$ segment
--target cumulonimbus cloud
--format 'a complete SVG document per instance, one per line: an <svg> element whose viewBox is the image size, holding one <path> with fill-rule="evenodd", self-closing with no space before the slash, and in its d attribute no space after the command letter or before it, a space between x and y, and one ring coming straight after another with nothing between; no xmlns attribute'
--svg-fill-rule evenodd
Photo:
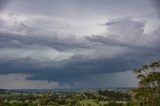
<svg viewBox="0 0 160 106"><path fill-rule="evenodd" d="M11 52L11 48L13 49L17 49L21 51L30 49L34 49L34 47L41 49L44 47L48 48L53 49L59 52L63 52L72 53L72 55L66 59L60 61L56 61L52 60L39 62L40 61L33 61L34 55L35 57L37 52L30 53L32 54L23 58L25 53L21 52L16 54L14 59L9 59L6 61L1 60L0 65L1 69L0 74L17 73L22 73L33 74L26 79L33 80L43 80L54 81L64 83L75 82L81 80L81 78L98 74L111 73L120 72L133 69L134 68L149 61L155 60L155 59L160 57L159 54L160 51L159 46L160 46L159 39L159 29L157 29L152 32L148 34L144 34L143 32L145 24L141 22L126 18L122 19L117 19L107 23L106 26L110 32L103 35L93 35L85 37L83 39L78 39L72 42L72 40L65 38L61 39L53 36L52 38L47 36L37 36L27 35L23 36L10 33L2 33L1 31L0 38L0 51L8 48L7 52ZM7 57L2 59L5 59L12 57L13 53L8 53ZM124 29L122 31L118 29ZM5 55L0 55L1 57Z"/></svg>

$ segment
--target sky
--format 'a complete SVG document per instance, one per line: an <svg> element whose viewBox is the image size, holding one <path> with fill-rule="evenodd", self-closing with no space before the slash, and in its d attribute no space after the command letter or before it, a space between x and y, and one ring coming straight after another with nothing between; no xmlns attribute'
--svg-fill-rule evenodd
<svg viewBox="0 0 160 106"><path fill-rule="evenodd" d="M66 88L92 88L121 87L136 87L138 81L132 70L143 65L160 59L160 5L159 0L0 0L0 88L9 89L43 89Z"/></svg>

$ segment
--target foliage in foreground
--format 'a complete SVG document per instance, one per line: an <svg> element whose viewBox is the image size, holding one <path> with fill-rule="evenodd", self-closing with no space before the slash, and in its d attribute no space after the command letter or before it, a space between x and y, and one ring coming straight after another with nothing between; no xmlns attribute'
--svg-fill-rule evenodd
<svg viewBox="0 0 160 106"><path fill-rule="evenodd" d="M139 85L138 89L136 89L134 90L135 94L135 101L137 104L137 106L160 106L160 61L157 61L150 64L146 65L145 65L138 69L135 69L134 72L136 73L137 77L139 80Z"/></svg>

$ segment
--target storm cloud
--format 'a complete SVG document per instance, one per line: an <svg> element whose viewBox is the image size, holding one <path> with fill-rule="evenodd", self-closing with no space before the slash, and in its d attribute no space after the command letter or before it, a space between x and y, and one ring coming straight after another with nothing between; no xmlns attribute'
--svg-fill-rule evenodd
<svg viewBox="0 0 160 106"><path fill-rule="evenodd" d="M160 15L160 1L158 0L150 0L155 7L159 15Z"/></svg>
<svg viewBox="0 0 160 106"><path fill-rule="evenodd" d="M82 87L86 85L84 79L88 79L91 83L101 76L105 75L109 77L108 75L113 75L119 73L129 73L128 71L147 63L156 60L160 58L160 25L151 22L155 19L146 18L146 16L152 14L153 9L151 3L149 7L149 12L143 8L148 5L149 1L145 2L143 0L139 2L138 1L131 3L127 0L121 0L124 1L120 4L114 1L108 0L100 2L95 1L85 2L87 4L83 6L87 13L83 13L80 7L84 2L79 0L72 2L67 2L67 6L60 5L59 1L49 1L45 2L48 7L41 8L39 5L45 3L41 1L34 7L34 11L31 11L33 5L26 1L16 2L10 2L10 5L1 13L0 20L0 76L8 78L7 75L13 76L18 75L21 73L23 81L29 84L37 83L39 87L41 84L37 81L44 81L44 86L47 82L56 87L76 86L80 83L77 87ZM129 10L123 8L119 10L120 14L116 12L119 8L125 6L123 5L132 6ZM138 12L133 8L138 3L137 8L142 10ZM53 3L61 6L62 8L56 6L52 8ZM107 10L108 8L112 8L116 6L115 11L111 11L112 9ZM87 14L83 17L78 15L76 11L80 14ZM155 26L151 30L147 31L148 26L150 27ZM106 8L107 3L114 5ZM24 7L30 5L32 5L30 9ZM20 4L25 6L14 7L16 5L20 5ZM75 11L68 12L70 9L75 9ZM53 8L53 12L47 12L47 10L51 10ZM110 15L103 15L105 11ZM38 10L43 10L41 14ZM64 15L62 10L66 10ZM144 13L143 16L139 14ZM95 10L96 14L92 11ZM13 11L9 11L11 8Z"/></svg>
<svg viewBox="0 0 160 106"><path fill-rule="evenodd" d="M84 77L100 74L120 72L133 69L143 64L153 60L160 57L159 54L160 51L159 46L160 45L159 40L159 31L158 29L149 34L152 35L147 35L143 33L144 23L139 22L124 18L125 19L117 19L107 23L106 25L109 30L108 34L104 35L96 35L85 37L84 43L79 43L71 42L67 39L62 39L65 41L61 41L61 39L53 39L42 36L38 36L38 38L33 36L26 36L7 34L1 34L1 51L0 56L1 60L0 64L1 70L6 70L0 72L1 74L18 73L22 73L33 74L26 79L33 80L42 80L55 81L63 83L74 82L78 81ZM45 61L46 56L44 56L49 54L40 54L46 52L42 49L47 50L49 49L57 51L60 54L62 51L64 53L63 56L67 53L73 53L69 57L60 60L56 60L56 58L51 59L52 56L49 56L49 59ZM15 55L13 51L17 49L17 53L21 54ZM32 53L25 53L32 49ZM14 58L10 58L14 55ZM6 50L8 47L8 51ZM39 50L39 52L35 52ZM26 54L26 56L22 56ZM36 56L39 55L39 57Z"/></svg>

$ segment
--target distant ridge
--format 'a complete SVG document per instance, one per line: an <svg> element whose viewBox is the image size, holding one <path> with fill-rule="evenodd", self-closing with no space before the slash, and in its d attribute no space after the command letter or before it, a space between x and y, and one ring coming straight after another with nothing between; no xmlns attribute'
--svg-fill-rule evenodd
<svg viewBox="0 0 160 106"><path fill-rule="evenodd" d="M0 87L0 91L9 91L6 89L1 89Z"/></svg>
<svg viewBox="0 0 160 106"><path fill-rule="evenodd" d="M118 88L114 87L110 87L112 88L63 88L49 89L12 89L9 91L22 92L45 92L49 91L54 92L67 92L65 93L70 92L74 92L89 91L90 92L99 90L103 90L104 92L104 90L113 91L128 91L133 89L136 87L116 87Z"/></svg>

